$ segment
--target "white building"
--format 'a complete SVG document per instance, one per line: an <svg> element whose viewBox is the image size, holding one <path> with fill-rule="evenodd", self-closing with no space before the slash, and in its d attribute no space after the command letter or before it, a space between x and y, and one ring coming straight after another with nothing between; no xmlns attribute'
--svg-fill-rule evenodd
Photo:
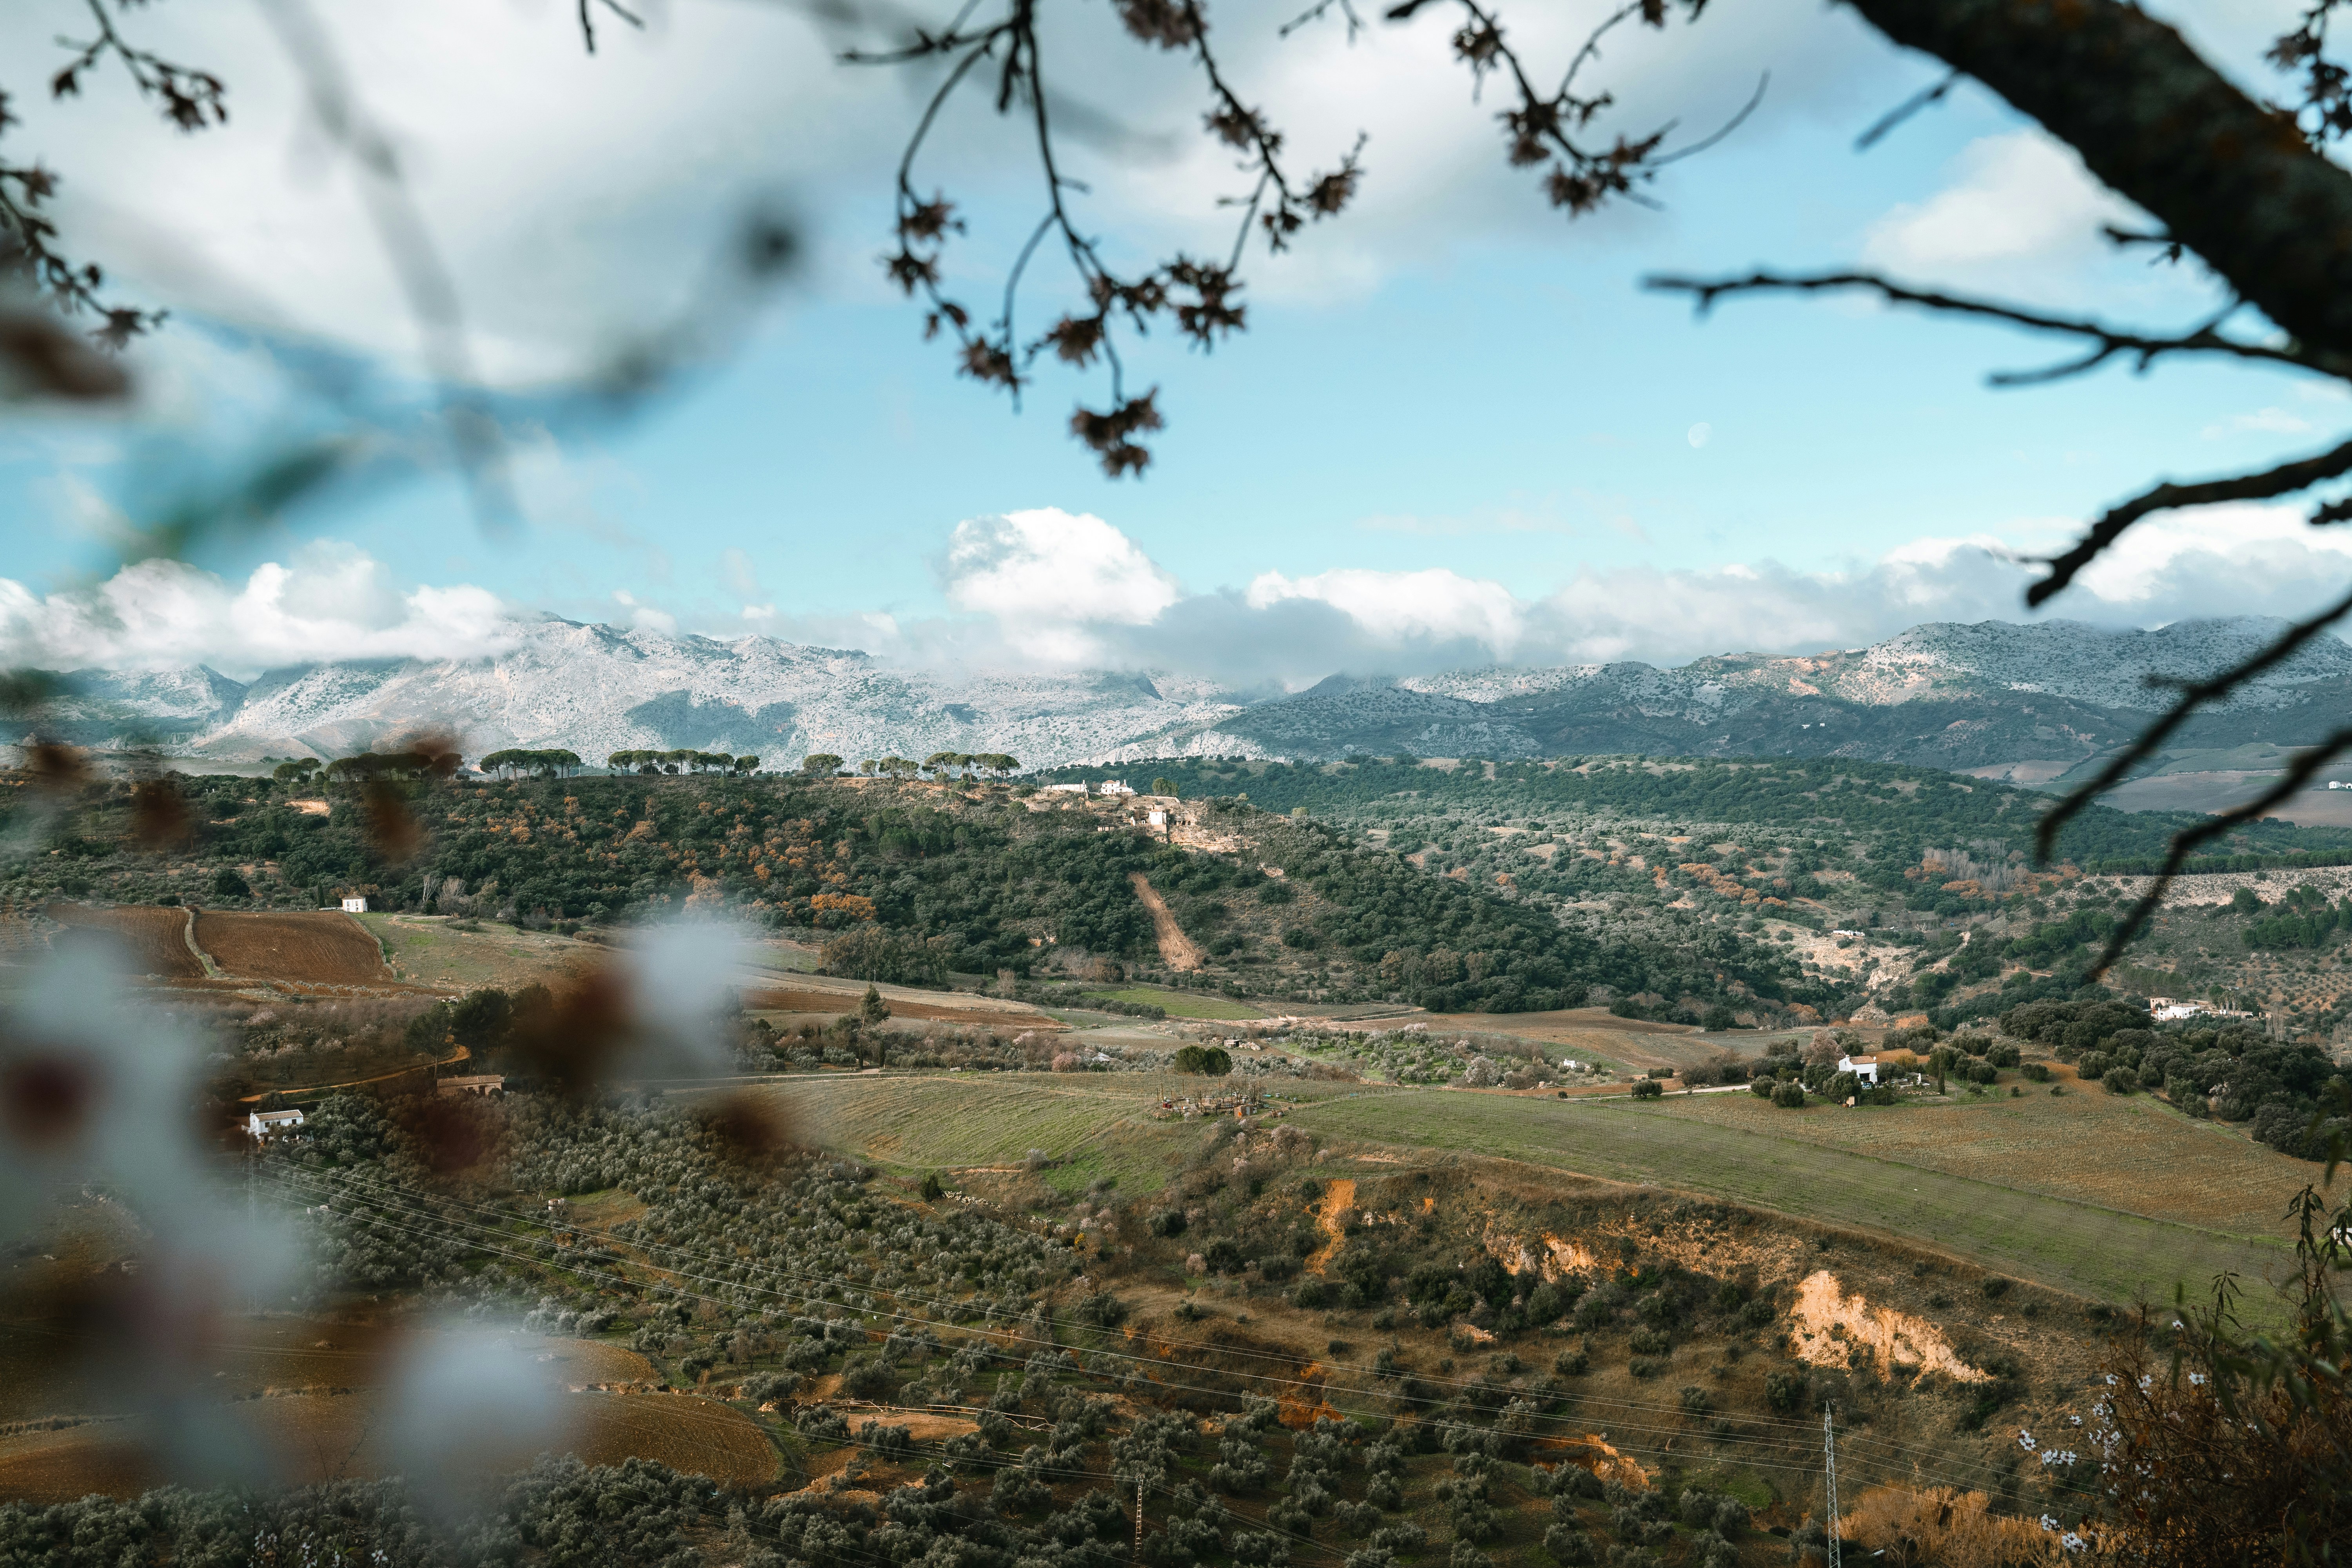
<svg viewBox="0 0 2352 1568"><path fill-rule="evenodd" d="M1122 781L1107 781L1100 786L1099 795L1108 797L1128 797L1135 795L1137 792L1129 784Z"/></svg>
<svg viewBox="0 0 2352 1568"><path fill-rule="evenodd" d="M356 914L368 912L369 903L364 896L344 897L341 901L341 907L343 912Z"/></svg>
<svg viewBox="0 0 2352 1568"><path fill-rule="evenodd" d="M1873 1056L1841 1056L1837 1065L1839 1072L1852 1072L1859 1079L1874 1086L1879 1082L1879 1058Z"/></svg>
<svg viewBox="0 0 2352 1568"><path fill-rule="evenodd" d="M278 1110L257 1110L249 1113L247 1127L247 1134L257 1142L265 1142L271 1138L299 1130L304 1123L304 1113L297 1108Z"/></svg>
<svg viewBox="0 0 2352 1568"><path fill-rule="evenodd" d="M1153 827L1166 827L1170 816L1165 809L1154 808L1147 812L1147 824Z"/></svg>
<svg viewBox="0 0 2352 1568"><path fill-rule="evenodd" d="M1088 786L1084 782L1050 784L1043 786L1045 793L1064 793L1083 795L1088 794Z"/></svg>

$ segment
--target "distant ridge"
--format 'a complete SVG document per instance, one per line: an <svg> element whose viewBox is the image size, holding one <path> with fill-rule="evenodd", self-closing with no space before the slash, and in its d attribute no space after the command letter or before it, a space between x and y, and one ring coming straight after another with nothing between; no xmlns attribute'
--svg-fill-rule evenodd
<svg viewBox="0 0 2352 1568"><path fill-rule="evenodd" d="M457 733L471 755L508 747L567 747L592 760L621 749L694 747L791 762L820 750L850 758L947 751L1010 752L1034 767L1212 753L1318 760L1352 752L1505 756L1612 752L1694 755L1828 754L1978 771L2023 763L2072 765L2121 743L2168 699L2147 677L2201 677L2260 647L2283 623L2248 618L2181 623L2154 631L2109 632L2074 622L1924 624L1868 647L1804 656L1719 655L1665 670L1642 663L1466 669L1400 679L1339 674L1302 692L1253 702L1198 679L1163 671L947 674L888 665L868 655L749 637L724 641L550 619L516 625L508 650L481 659L347 661L289 667L242 684L205 668L70 673L43 729L85 745L156 745L174 753L230 763L302 753L342 754L429 729ZM2306 743L2352 715L2352 646L2323 637L2196 724L2183 744Z"/></svg>

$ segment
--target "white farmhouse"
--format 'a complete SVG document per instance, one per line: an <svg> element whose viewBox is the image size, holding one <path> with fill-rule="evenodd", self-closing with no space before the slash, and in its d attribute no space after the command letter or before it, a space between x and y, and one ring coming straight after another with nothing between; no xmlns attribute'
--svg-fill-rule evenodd
<svg viewBox="0 0 2352 1568"><path fill-rule="evenodd" d="M341 908L343 912L353 914L367 913L369 907L368 900L363 896L344 897L341 901Z"/></svg>
<svg viewBox="0 0 2352 1568"><path fill-rule="evenodd" d="M1106 797L1130 797L1138 794L1132 786L1122 781L1107 781L1100 786L1099 794Z"/></svg>
<svg viewBox="0 0 2352 1568"><path fill-rule="evenodd" d="M1848 1055L1840 1057L1837 1066L1839 1072L1852 1072L1858 1078L1874 1086L1879 1082L1879 1059L1875 1055L1856 1057Z"/></svg>
<svg viewBox="0 0 2352 1568"><path fill-rule="evenodd" d="M257 1142L299 1130L304 1123L304 1114L299 1108L276 1110L256 1110L248 1114L247 1131Z"/></svg>
<svg viewBox="0 0 2352 1568"><path fill-rule="evenodd" d="M1088 785L1083 782L1049 784L1044 786L1045 793L1061 793L1086 795L1088 792Z"/></svg>

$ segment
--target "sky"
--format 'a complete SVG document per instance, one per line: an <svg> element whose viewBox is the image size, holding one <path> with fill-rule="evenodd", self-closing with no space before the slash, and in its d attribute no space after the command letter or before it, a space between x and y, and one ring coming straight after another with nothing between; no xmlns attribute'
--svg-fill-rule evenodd
<svg viewBox="0 0 2352 1568"><path fill-rule="evenodd" d="M1859 153L1859 132L1941 73L1837 8L1721 0L1695 25L1613 35L1593 70L1616 98L1600 130L1697 139L1765 87L1759 107L1720 143L1664 171L1639 205L1570 220L1505 160L1495 109L1448 55L1449 19L1279 31L1297 5L1215 6L1213 37L1239 90L1284 130L1297 168L1326 169L1363 134L1360 199L1280 255L1248 254L1249 329L1203 355L1156 336L1125 346L1131 385L1156 386L1168 423L1145 477L1109 480L1066 429L1073 404L1104 402L1100 378L1045 367L1020 406L965 378L882 274L895 167L931 78L836 60L849 36L757 0L669 0L635 33L608 16L592 58L556 0L419 0L401 7L268 2L131 12L140 41L228 80L228 125L177 134L105 69L58 103L21 97L0 153L60 173L59 222L125 296L173 312L129 358L139 391L129 408L72 413L16 405L0 422L0 663L102 668L206 664L236 677L318 658L457 657L493 649L514 617L543 614L724 638L765 635L948 667L1146 666L1242 686L1297 687L1333 673L1854 647L1924 620L2019 618L2031 554L2155 479L2225 472L2334 445L2346 414L2337 384L2221 364L2114 370L2033 390L1989 391L1986 373L2063 357L2063 343L1837 299L1727 300L1704 320L1644 277L1844 267L2140 325L2186 325L2217 298L2192 268L2155 267L2098 237L2133 215L2038 129L1969 85ZM1047 8L1073 202L1116 262L1228 247L1240 174L1202 135L1198 78L1117 32L1107 5ZM2107 626L2306 610L2341 591L2352 542L2305 528L2298 507L2235 507L2145 522L2052 612ZM314 15L456 286L469 383L498 420L514 505L488 510L451 466L416 323L370 216L368 177L323 130L272 18ZM942 115L914 180L960 202L949 286L991 302L1041 203L1034 159L982 95ZM2293 7L2246 3L2162 10L2251 91L2284 91L2258 57ZM214 505L307 441L351 454L343 479L276 511ZM751 216L789 224L799 259L772 289L742 289L720 259ZM1601 11L1561 5L1503 12L1517 46L1556 69ZM0 16L0 47L26 59L76 32L79 4L30 0ZM677 362L656 392L622 401L589 390L650 342ZM1070 274L1045 252L1025 277L1020 320L1041 325L1070 302ZM152 558L158 527L226 515L177 558Z"/></svg>

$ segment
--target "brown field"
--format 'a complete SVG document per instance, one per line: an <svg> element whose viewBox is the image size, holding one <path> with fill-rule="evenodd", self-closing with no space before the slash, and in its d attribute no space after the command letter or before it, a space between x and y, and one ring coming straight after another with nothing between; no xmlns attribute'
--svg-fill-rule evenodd
<svg viewBox="0 0 2352 1568"><path fill-rule="evenodd" d="M173 981L201 980L205 976L203 967L184 940L190 912L184 909L151 906L97 907L60 901L49 904L44 913L69 928L59 944L71 942L82 931L104 931L129 949L132 971Z"/></svg>
<svg viewBox="0 0 2352 1568"><path fill-rule="evenodd" d="M276 981L346 985L381 985L395 980L384 964L375 940L340 912L281 913L226 913L206 910L196 916L195 933L199 943L224 971L236 975Z"/></svg>
<svg viewBox="0 0 2352 1568"><path fill-rule="evenodd" d="M393 1325L309 1318L268 1318L238 1322L215 1358L222 1373L206 1388L224 1401L223 1416L271 1458L274 1474L299 1482L382 1474L390 1463L373 1438L375 1394L391 1353L414 1351L416 1336ZM0 1421L32 1421L50 1416L84 1417L82 1424L0 1436L0 1498L57 1502L96 1492L128 1498L167 1481L166 1467L151 1448L153 1429L124 1391L51 1335L28 1332L21 1323L0 1330ZM752 1484L773 1478L779 1456L759 1426L740 1411L696 1395L594 1392L600 1386L646 1384L655 1376L645 1358L618 1345L560 1339L524 1342L564 1402L564 1430L550 1447L603 1465L639 1456L730 1482ZM535 1456L520 1452L499 1457L494 1467L521 1468Z"/></svg>
<svg viewBox="0 0 2352 1568"><path fill-rule="evenodd" d="M698 1396L669 1394L589 1394L575 1396L583 1414L570 1449L591 1465L614 1465L631 1456L653 1459L679 1470L706 1475L728 1484L754 1485L775 1478L779 1455L761 1427L741 1411Z"/></svg>
<svg viewBox="0 0 2352 1568"><path fill-rule="evenodd" d="M1002 1029L1058 1031L1066 1027L1062 1022L1027 1006L974 997L952 1002L927 1000L924 993L880 987L894 1018L929 1020ZM746 992L745 1009L754 1012L838 1016L856 1011L864 987L839 989L792 986Z"/></svg>

